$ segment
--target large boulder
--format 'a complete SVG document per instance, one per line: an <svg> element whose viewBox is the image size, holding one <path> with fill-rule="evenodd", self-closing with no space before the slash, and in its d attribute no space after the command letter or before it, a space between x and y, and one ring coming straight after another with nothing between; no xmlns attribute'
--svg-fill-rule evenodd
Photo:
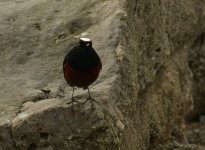
<svg viewBox="0 0 205 150"><path fill-rule="evenodd" d="M103 150L107 149L112 150L120 149L139 150L151 149L155 148L161 143L167 142L171 139L176 139L183 142L184 138L182 132L184 118L193 106L192 99L192 74L188 66L188 53L195 40L205 29L204 21L205 17L203 7L205 2L198 0L165 1L135 0L117 0L113 1L87 0L55 0L51 1L45 0L31 0L13 1L9 0L1 3L0 8L1 12L0 21L0 47L1 51L0 70L0 103L0 148L4 150L18 149L23 150L64 150L73 149ZM78 41L80 37L91 37L93 45L102 60L103 68L97 81L90 87L91 93L97 103L84 102L87 96L87 91L80 89L76 89L75 96L79 103L75 103L75 112L71 111L70 99L72 88L66 86L62 72L62 62L66 54Z"/></svg>

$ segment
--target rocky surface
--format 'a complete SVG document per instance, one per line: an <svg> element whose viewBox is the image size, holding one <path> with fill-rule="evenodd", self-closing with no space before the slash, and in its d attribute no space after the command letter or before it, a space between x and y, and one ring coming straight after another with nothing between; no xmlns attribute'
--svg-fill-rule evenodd
<svg viewBox="0 0 205 150"><path fill-rule="evenodd" d="M189 65L193 73L193 90L194 104L194 108L189 114L187 118L190 121L199 121L201 115L205 115L205 85L204 87L205 83L205 34L203 31L194 42L191 48L189 53L189 57L188 62L189 60Z"/></svg>
<svg viewBox="0 0 205 150"><path fill-rule="evenodd" d="M0 0L0 48L1 52L0 75L0 149L5 150L62 150L72 149L103 150L107 149L112 150L123 149L135 150L158 149L174 149L185 150L203 149L203 147L191 144L189 132L184 133L185 127L184 118L193 107L192 90L192 72L189 67L188 57L193 46L197 47L196 39L205 31L205 16L204 1L198 0L165 1L131 0L102 1L98 0L51 0L14 0ZM91 87L91 92L97 103L92 104L88 102L84 104L88 92L78 88L74 94L80 103L75 103L75 113L71 112L70 98L71 88L66 86L62 73L62 60L71 47L77 43L79 37L86 37L93 39L93 45L102 59L103 69L98 79Z"/></svg>

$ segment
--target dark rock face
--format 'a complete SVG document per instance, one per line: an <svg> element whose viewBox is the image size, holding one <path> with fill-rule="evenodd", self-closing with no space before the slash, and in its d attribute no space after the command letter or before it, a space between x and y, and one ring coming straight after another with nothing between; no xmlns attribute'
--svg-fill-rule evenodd
<svg viewBox="0 0 205 150"><path fill-rule="evenodd" d="M193 73L193 89L194 107L193 109L188 116L188 120L193 121L198 121L201 115L205 115L205 74L205 33L203 33L198 37L197 37L192 46L189 53L189 65Z"/></svg>
<svg viewBox="0 0 205 150"><path fill-rule="evenodd" d="M129 94L131 96L127 99L131 106L126 109L126 106L121 106L127 115L125 118L130 119L130 124L129 133L127 136L131 133L135 133L136 137L128 138L126 140L130 139L130 149L151 149L159 143L164 142L177 136L180 140L184 140L182 135L176 135L181 131L180 126L183 125L183 119L190 110L192 106L192 74L188 65L188 52L197 36L204 31L203 19L201 1L140 1L141 0L128 2L128 14L126 38L124 42L126 48L127 67L122 67L122 76L130 80L122 81L122 85L127 85L127 90L121 93L127 93L122 100L122 105ZM130 75L126 73L130 71Z"/></svg>
<svg viewBox="0 0 205 150"><path fill-rule="evenodd" d="M47 0L26 1L16 2L9 0L0 5L0 9L3 14L0 18L0 45L1 51L0 70L0 149L7 150L17 149L22 150L66 150L70 149L75 150L85 149L92 150L115 150L119 149L126 150L168 149L176 147L182 150L187 149L194 150L197 146L174 143L163 145L159 145L173 139L182 142L186 140L182 132L184 125L184 118L193 107L192 92L194 90L194 99L202 99L203 95L199 96L198 88L202 90L204 69L200 67L204 57L202 53L204 49L200 41L203 41L205 28L204 1L198 0L177 0L169 1L131 0L127 1L121 0L110 1L70 0L55 0L51 2ZM75 113L71 113L71 105L66 103L70 100L71 88L67 87L63 78L62 67L62 61L67 52L78 42L78 38L86 36L93 40L93 46L102 60L103 68L98 79L91 87L91 93L98 103L92 106L89 102L83 105L87 92L81 89L76 90L75 95L79 103L75 103ZM192 87L192 77L195 81ZM191 71L193 71L194 79ZM6 13L11 10L9 14Z"/></svg>

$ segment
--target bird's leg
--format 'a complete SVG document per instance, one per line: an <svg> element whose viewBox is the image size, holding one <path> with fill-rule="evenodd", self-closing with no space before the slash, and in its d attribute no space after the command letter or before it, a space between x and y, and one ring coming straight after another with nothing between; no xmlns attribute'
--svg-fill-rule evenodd
<svg viewBox="0 0 205 150"><path fill-rule="evenodd" d="M87 87L88 92L88 96L85 102L85 103L89 100L92 102L98 103L97 102L93 97L92 99L89 89L89 87Z"/></svg>
<svg viewBox="0 0 205 150"><path fill-rule="evenodd" d="M72 95L71 99L72 105L72 110L74 113L74 105L73 104L75 100L74 101L74 96L73 98L75 88L73 87Z"/></svg>
<svg viewBox="0 0 205 150"><path fill-rule="evenodd" d="M74 102L78 102L79 101L75 100L74 95L73 97L75 88L73 87L72 93L71 102L67 103L68 104L72 103L70 104L72 104L72 113L74 110Z"/></svg>

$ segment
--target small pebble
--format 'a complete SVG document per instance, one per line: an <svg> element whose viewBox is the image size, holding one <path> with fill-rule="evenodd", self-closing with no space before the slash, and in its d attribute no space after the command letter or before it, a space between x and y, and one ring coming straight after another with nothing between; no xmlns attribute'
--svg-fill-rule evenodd
<svg viewBox="0 0 205 150"><path fill-rule="evenodd" d="M199 120L201 121L199 122L205 122L205 116L200 116Z"/></svg>
<svg viewBox="0 0 205 150"><path fill-rule="evenodd" d="M116 123L117 128L121 131L123 131L125 128L124 124L123 124L119 119Z"/></svg>

